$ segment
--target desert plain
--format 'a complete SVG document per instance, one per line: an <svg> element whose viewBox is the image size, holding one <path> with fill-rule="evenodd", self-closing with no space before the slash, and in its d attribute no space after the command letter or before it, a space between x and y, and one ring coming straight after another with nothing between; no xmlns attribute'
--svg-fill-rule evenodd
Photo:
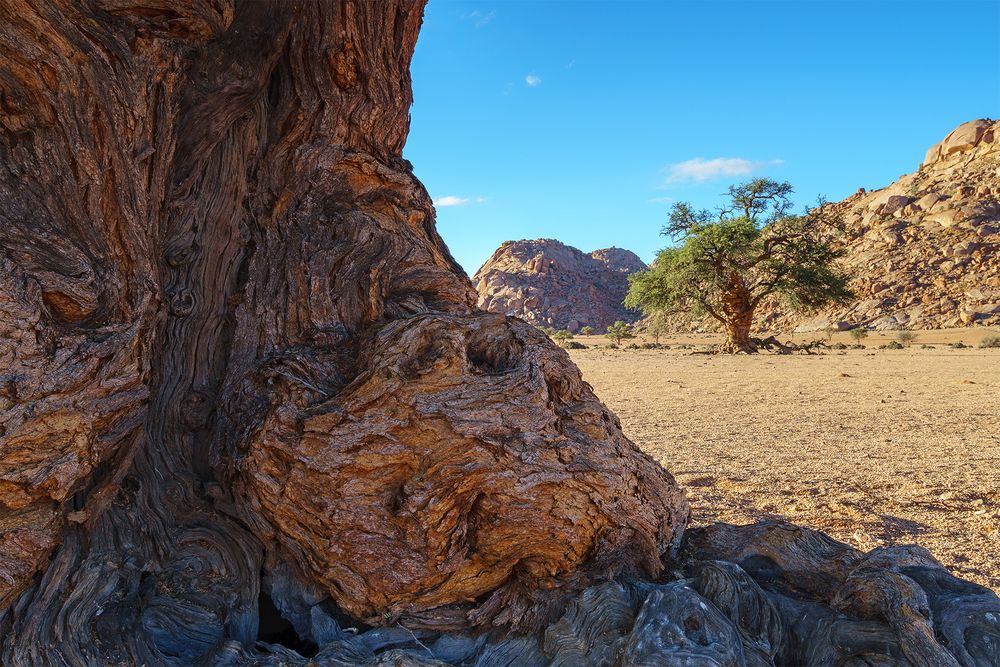
<svg viewBox="0 0 1000 667"><path fill-rule="evenodd" d="M922 331L914 343L904 350L876 349L893 334L872 334L864 349L829 350L813 355L710 355L697 353L716 339L709 334L660 339L671 349L610 349L602 336L576 338L589 347L569 353L599 397L619 416L626 435L673 473L691 500L693 525L719 521L742 524L773 517L818 529L863 551L885 545L915 543L927 548L953 573L1000 591L1000 349L954 349L947 344L959 341L976 346L989 329ZM851 342L845 334L836 334L832 342Z"/></svg>

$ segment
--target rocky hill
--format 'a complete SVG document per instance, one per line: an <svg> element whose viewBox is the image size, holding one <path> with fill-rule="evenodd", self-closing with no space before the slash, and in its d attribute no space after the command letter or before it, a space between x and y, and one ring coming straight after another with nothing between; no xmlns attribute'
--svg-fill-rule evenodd
<svg viewBox="0 0 1000 667"><path fill-rule="evenodd" d="M1000 323L1000 128L1000 122L982 119L961 125L930 149L917 171L903 176L887 188L868 192L863 189L833 206L843 217L847 229L842 241L847 251L844 261L853 275L852 286L859 300L810 318L783 312L779 307L760 314L768 329L809 331L832 325L864 324L873 329L928 329Z"/></svg>
<svg viewBox="0 0 1000 667"><path fill-rule="evenodd" d="M635 321L640 314L626 309L621 305L628 288L627 275L647 267L633 252L615 247L598 250L588 254L553 239L506 241L476 273L473 280L479 295L479 307L485 310L518 316L534 324L575 331L588 325L600 330L618 320Z"/></svg>

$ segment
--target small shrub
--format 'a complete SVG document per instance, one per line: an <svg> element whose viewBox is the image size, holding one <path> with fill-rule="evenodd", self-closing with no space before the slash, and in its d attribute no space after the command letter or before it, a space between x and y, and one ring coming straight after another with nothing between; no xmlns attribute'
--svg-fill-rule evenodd
<svg viewBox="0 0 1000 667"><path fill-rule="evenodd" d="M948 344L950 345L948 346L953 349L964 349L972 346L970 346L960 341L957 342Z"/></svg>
<svg viewBox="0 0 1000 667"><path fill-rule="evenodd" d="M896 350L905 349L905 346L901 343L894 340L879 346L878 350L879 349L887 349Z"/></svg>
<svg viewBox="0 0 1000 667"><path fill-rule="evenodd" d="M615 343L609 343L611 344L607 345L607 349L615 349L615 350L619 349L619 346Z"/></svg>
<svg viewBox="0 0 1000 667"><path fill-rule="evenodd" d="M588 336L595 335L596 331L594 327L588 325L581 328L579 332L581 335Z"/></svg>
<svg viewBox="0 0 1000 667"><path fill-rule="evenodd" d="M922 348L920 349L935 349L935 346L926 344L922 344L920 347Z"/></svg>
<svg viewBox="0 0 1000 667"><path fill-rule="evenodd" d="M560 343L563 348L568 349L587 349L587 346L581 343L574 340L570 340Z"/></svg>
<svg viewBox="0 0 1000 667"><path fill-rule="evenodd" d="M669 329L669 323L668 316L663 310L658 310L651 315L647 320L647 333L654 338L654 342L658 344L661 335L665 335Z"/></svg>
<svg viewBox="0 0 1000 667"><path fill-rule="evenodd" d="M858 343L851 346L849 347L852 349L866 349L866 346L862 344Z"/></svg>
<svg viewBox="0 0 1000 667"><path fill-rule="evenodd" d="M567 330L558 330L549 335L552 339L558 343L564 343L573 339L573 335Z"/></svg>
<svg viewBox="0 0 1000 667"><path fill-rule="evenodd" d="M859 326L849 331L849 335L854 339L856 343L859 343L865 339L869 336L869 332L866 327Z"/></svg>
<svg viewBox="0 0 1000 667"><path fill-rule="evenodd" d="M979 344L979 348L1000 348L1000 335L987 335L982 338Z"/></svg>
<svg viewBox="0 0 1000 667"><path fill-rule="evenodd" d="M606 335L607 337L612 339L616 344L620 344L622 340L634 338L635 336L632 331L632 327L622 320L619 320L607 328Z"/></svg>
<svg viewBox="0 0 1000 667"><path fill-rule="evenodd" d="M896 332L896 340L900 343L908 347L917 337L917 333L910 330L903 329Z"/></svg>
<svg viewBox="0 0 1000 667"><path fill-rule="evenodd" d="M848 349L848 347L845 343L841 342L838 342L831 345L831 349L840 350L844 350Z"/></svg>

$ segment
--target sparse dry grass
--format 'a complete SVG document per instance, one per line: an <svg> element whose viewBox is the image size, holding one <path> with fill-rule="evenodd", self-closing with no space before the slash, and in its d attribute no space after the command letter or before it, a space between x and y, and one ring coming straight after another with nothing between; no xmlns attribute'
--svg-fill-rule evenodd
<svg viewBox="0 0 1000 667"><path fill-rule="evenodd" d="M774 516L817 528L862 549L893 543L921 543L959 575L1000 590L1000 436L1000 349L950 349L943 344L963 339L976 344L983 333L922 332L921 339L936 348L875 351L883 336L874 335L866 342L870 348L812 356L703 356L684 350L611 350L595 347L570 353L600 397L620 416L626 434L673 472L691 498L695 522L723 521L741 523ZM705 337L687 338L684 342L710 343Z"/></svg>

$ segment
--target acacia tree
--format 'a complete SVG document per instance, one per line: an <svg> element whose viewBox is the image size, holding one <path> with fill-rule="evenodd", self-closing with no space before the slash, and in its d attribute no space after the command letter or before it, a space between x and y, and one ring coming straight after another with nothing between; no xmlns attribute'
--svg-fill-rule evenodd
<svg viewBox="0 0 1000 667"><path fill-rule="evenodd" d="M660 337L668 332L670 328L670 324L667 313L661 310L652 313L647 320L647 325L646 330L649 335L653 336L655 344L659 344Z"/></svg>
<svg viewBox="0 0 1000 667"><path fill-rule="evenodd" d="M631 325L622 320L616 320L613 324L608 326L606 332L606 337L610 338L617 344L621 344L622 340L635 338Z"/></svg>
<svg viewBox="0 0 1000 667"><path fill-rule="evenodd" d="M842 253L830 242L839 222L821 205L803 215L790 215L792 186L762 177L728 188L728 204L715 211L695 210L687 203L676 203L661 233L678 243L659 252L650 269L629 275L630 287L624 304L647 312L683 313L696 318L708 314L723 325L727 338L720 350L728 352L756 352L750 333L755 310L766 298L777 297L793 308L812 308L851 297L846 276L834 263Z"/></svg>

